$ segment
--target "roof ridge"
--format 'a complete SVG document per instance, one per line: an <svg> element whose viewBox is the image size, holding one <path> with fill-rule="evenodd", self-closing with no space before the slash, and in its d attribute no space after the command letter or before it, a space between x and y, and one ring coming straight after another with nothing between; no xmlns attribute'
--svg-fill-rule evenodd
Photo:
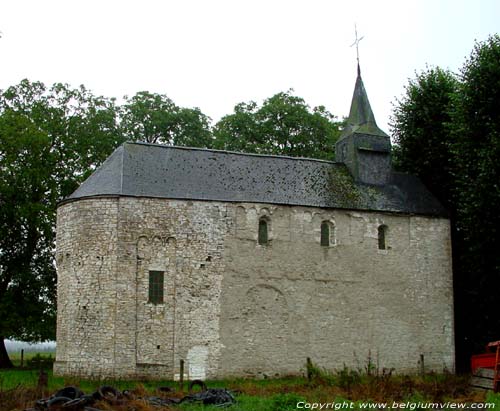
<svg viewBox="0 0 500 411"><path fill-rule="evenodd" d="M190 147L169 145L153 143L139 142L134 142L130 141L122 144L123 147L125 144L136 145L140 145L154 147L160 147L166 149L176 149L190 151L200 151L209 152L247 156L262 157L277 158L297 160L317 162L327 163L332 164L342 164L332 160L328 160L318 159L306 157L298 157L281 155L271 154L249 153L229 150L213 149L208 148Z"/></svg>

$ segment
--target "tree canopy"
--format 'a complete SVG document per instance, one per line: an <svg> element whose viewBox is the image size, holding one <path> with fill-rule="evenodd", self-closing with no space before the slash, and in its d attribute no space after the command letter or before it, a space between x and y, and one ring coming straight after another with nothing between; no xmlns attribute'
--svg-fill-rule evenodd
<svg viewBox="0 0 500 411"><path fill-rule="evenodd" d="M121 109L121 125L124 137L128 140L170 145L208 148L212 143L212 137L210 127L210 119L197 108L183 108L178 106L169 98L165 95L143 91L126 98L126 102Z"/></svg>
<svg viewBox="0 0 500 411"><path fill-rule="evenodd" d="M394 108L391 125L393 141L393 165L401 171L417 175L423 180L426 185L440 200L445 206L449 207L451 199L453 158L452 160L452 138L449 128L451 121L451 112L456 94L458 90L459 82L455 75L439 68L430 68L418 74L415 79L411 79L405 89L405 93L402 99L398 101ZM436 164L440 164L440 172L436 172Z"/></svg>
<svg viewBox="0 0 500 411"><path fill-rule="evenodd" d="M397 104L394 110L392 127L395 141L398 145L395 149L398 168L418 174L431 190L450 210L452 228L457 352L461 367L466 368L471 352L481 352L486 342L499 339L500 313L497 306L500 286L499 228L500 188L499 183L500 133L500 36L494 35L484 42L476 43L474 49L457 76L438 68L420 73L406 88L404 97Z"/></svg>
<svg viewBox="0 0 500 411"><path fill-rule="evenodd" d="M275 154L333 160L335 143L339 136L341 123L322 106L310 108L302 98L292 95L292 90L279 93L265 100L261 107L254 102L236 104L234 113L225 116L214 126L214 147L219 149L266 154Z"/></svg>
<svg viewBox="0 0 500 411"><path fill-rule="evenodd" d="M477 43L469 58L462 68L460 89L456 97L451 131L454 137L454 151L456 162L456 176L455 201L457 213L456 228L459 241L455 250L457 270L456 282L458 291L457 298L459 313L464 318L459 324L459 336L471 343L470 350L479 350L484 344L484 339L499 340L500 314L498 307L498 291L500 287L500 256L498 252L500 245L500 216L498 212L500 208L500 105L500 37L496 35L481 43ZM471 303L474 308L469 311L461 307Z"/></svg>
<svg viewBox="0 0 500 411"><path fill-rule="evenodd" d="M55 288L56 280L54 262L55 216L57 201L71 193L111 152L122 140L117 121L116 108L113 100L95 96L83 87L73 89L63 84L55 84L49 89L43 83L25 81L0 92L0 366L12 365L5 355L3 338L14 338L26 341L40 341L54 338L55 326Z"/></svg>
<svg viewBox="0 0 500 411"><path fill-rule="evenodd" d="M55 338L55 223L57 202L72 193L77 187L118 145L127 140L193 147L216 147L236 150L331 159L340 124L324 107L309 108L301 98L292 96L290 92L278 94L266 100L260 108L254 102L236 106L235 113L224 117L215 128L215 138L210 127L210 119L197 108L181 108L165 95L143 91L127 99L120 108L113 99L95 96L83 86L73 89L67 85L58 83L48 88L43 83L24 80L18 84L0 92L0 367L11 365L2 340L9 338L35 342Z"/></svg>

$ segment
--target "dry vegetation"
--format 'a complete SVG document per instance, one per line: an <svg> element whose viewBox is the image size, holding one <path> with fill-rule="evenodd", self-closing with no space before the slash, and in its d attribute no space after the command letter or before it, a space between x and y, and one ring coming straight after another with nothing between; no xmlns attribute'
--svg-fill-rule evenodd
<svg viewBox="0 0 500 411"><path fill-rule="evenodd" d="M421 376L368 375L345 369L333 374L329 374L316 370L309 380L299 377L263 380L246 380L216 381L208 384L212 387L225 387L238 394L238 404L228 409L241 410L270 411L295 409L294 404L301 399L313 402L327 402L349 400L355 403L361 401L384 402L399 401L447 402L484 402L487 394L469 390L467 376L457 376L450 374L428 374ZM97 402L93 407L101 410L112 411L134 411L201 410L220 409L193 404L183 404L179 406L159 407L149 404L145 398L152 396L165 398L170 397L181 397L185 394L181 392L171 392L167 393L156 390L160 383L129 383L125 386L131 388L134 399ZM37 399L49 397L55 390L42 390L22 384L16 387L0 390L0 411L24 410L33 407ZM79 385L86 393L91 392L90 387L100 385L96 382L67 380L56 384L60 388L69 383ZM125 389L122 382L116 382L116 388ZM170 386L174 387L175 383L169 382ZM54 387L53 383L49 386Z"/></svg>

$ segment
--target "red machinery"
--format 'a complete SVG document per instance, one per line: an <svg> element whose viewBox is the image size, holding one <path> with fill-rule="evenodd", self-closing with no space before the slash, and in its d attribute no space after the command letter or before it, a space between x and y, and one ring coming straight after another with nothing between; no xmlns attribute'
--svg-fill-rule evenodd
<svg viewBox="0 0 500 411"><path fill-rule="evenodd" d="M471 366L472 374L476 374L476 373L479 368L483 368L490 369L494 371L493 383L494 392L499 392L500 372L500 341L495 341L487 344L486 349L487 353L474 355L471 358Z"/></svg>

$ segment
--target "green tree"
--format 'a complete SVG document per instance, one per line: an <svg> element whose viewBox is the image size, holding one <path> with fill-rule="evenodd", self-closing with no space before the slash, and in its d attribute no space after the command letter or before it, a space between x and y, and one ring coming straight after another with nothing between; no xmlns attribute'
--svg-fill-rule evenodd
<svg viewBox="0 0 500 411"><path fill-rule="evenodd" d="M165 95L142 91L131 97L126 99L126 104L122 106L121 123L124 134L129 140L171 145L208 148L212 145L212 137L210 127L210 119L197 108L185 108L179 107Z"/></svg>
<svg viewBox="0 0 500 411"><path fill-rule="evenodd" d="M418 74L405 88L405 95L395 104L390 126L395 144L393 148L393 166L400 171L418 175L426 185L447 208L454 206L451 200L451 192L453 185L453 137L450 132L451 112L453 108L454 98L458 90L459 82L455 75L439 68L431 68Z"/></svg>
<svg viewBox="0 0 500 411"><path fill-rule="evenodd" d="M260 108L255 102L241 103L235 106L234 113L223 117L215 126L214 131L215 141L213 146L220 149L267 154L274 154L315 158L333 160L335 143L340 135L340 122L322 106L310 108L303 99L292 95L292 90L281 92L265 100Z"/></svg>
<svg viewBox="0 0 500 411"><path fill-rule="evenodd" d="M397 144L395 148L396 165L401 169L418 175L436 196L447 206L451 216L452 232L457 356L459 368L466 369L471 353L481 351L487 341L499 338L500 314L498 307L498 291L500 287L499 227L500 191L499 184L500 130L500 39L497 34L484 42L477 43L470 57L465 63L458 78L440 69L432 69L418 75L406 88L406 94L395 106L392 125L394 139Z"/></svg>
<svg viewBox="0 0 500 411"><path fill-rule="evenodd" d="M0 367L12 366L5 350L4 338L13 338L31 342L53 339L55 334L55 288L56 280L54 263L56 202L71 193L122 140L117 123L117 112L114 101L95 96L83 87L72 89L62 84L55 84L49 89L43 83L25 81L0 92Z"/></svg>
<svg viewBox="0 0 500 411"><path fill-rule="evenodd" d="M460 236L455 250L458 271L456 277L458 314L464 319L458 325L459 336L467 342L466 350L477 351L482 349L488 340L499 339L500 319L500 311L498 307L498 290L500 290L500 237L499 233L500 221L500 166L500 36L494 35L485 41L476 44L470 56L465 63L461 71L461 86L456 98L452 130L457 168L456 176L455 197L457 212L457 231Z"/></svg>

